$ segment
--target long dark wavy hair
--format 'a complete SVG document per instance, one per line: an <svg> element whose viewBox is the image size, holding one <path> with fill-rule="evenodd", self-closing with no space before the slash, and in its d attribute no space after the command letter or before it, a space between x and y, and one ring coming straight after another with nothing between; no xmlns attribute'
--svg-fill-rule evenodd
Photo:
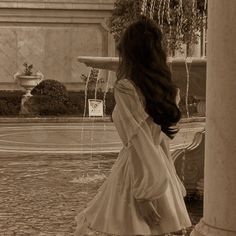
<svg viewBox="0 0 236 236"><path fill-rule="evenodd" d="M141 92L145 99L145 110L153 119L155 123L161 126L161 130L172 139L178 131L177 124L181 117L181 113L176 103L177 88L173 82L170 70L167 64L167 56L162 44L162 35L161 31L154 21L141 15L140 19L130 25L124 32L117 47L120 58L120 64L117 73L118 80L125 78L130 79Z"/></svg>

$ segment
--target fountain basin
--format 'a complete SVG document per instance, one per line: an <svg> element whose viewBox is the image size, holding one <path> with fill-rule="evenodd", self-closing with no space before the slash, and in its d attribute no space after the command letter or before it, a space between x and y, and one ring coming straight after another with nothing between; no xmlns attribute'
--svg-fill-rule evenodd
<svg viewBox="0 0 236 236"><path fill-rule="evenodd" d="M173 79L178 87L180 88L182 95L185 94L187 81L187 69L188 71L190 80L189 87L189 94L200 100L205 100L206 94L206 62L207 64L206 58L168 58L167 61L171 70ZM80 56L76 59L82 63L89 67L107 70L116 71L119 65L119 57L102 57L84 56Z"/></svg>
<svg viewBox="0 0 236 236"><path fill-rule="evenodd" d="M172 73L172 77L176 85L180 88L180 94L183 98L186 94L195 98L196 102L197 111L200 116L205 116L206 104L205 102L206 98L206 62L207 64L206 58L174 58L170 57L166 60L169 66ZM101 57L85 56L81 56L77 58L79 62L83 63L89 67L107 70L114 71L118 70L119 62L119 57ZM188 92L186 91L188 87Z"/></svg>
<svg viewBox="0 0 236 236"><path fill-rule="evenodd" d="M65 122L43 122L39 123L35 122L24 123L19 123L16 121L11 123L8 122L0 123L0 153L55 153L83 153L93 154L104 153L119 152L122 147L122 143L113 123L109 122L77 122L73 123ZM192 141L195 133L204 129L206 123L202 122L197 122L187 123L185 122L180 124L180 130L175 139L171 141L170 145L171 151L188 146Z"/></svg>

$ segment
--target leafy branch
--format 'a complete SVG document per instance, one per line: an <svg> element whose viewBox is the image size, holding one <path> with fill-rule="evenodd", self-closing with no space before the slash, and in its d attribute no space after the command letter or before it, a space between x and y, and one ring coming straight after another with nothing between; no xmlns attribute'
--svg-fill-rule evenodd
<svg viewBox="0 0 236 236"><path fill-rule="evenodd" d="M164 37L164 45L168 51L169 54L175 50L179 50L183 44L191 45L197 43L200 37L200 33L205 26L206 28L207 14L207 0L156 0L155 3L152 14L153 14L153 20L161 27ZM141 14L142 2L141 0L116 0L114 9L111 16L108 21L108 25L112 34L113 34L116 41L119 41L121 35L123 30L127 28L129 24L138 19ZM147 3L146 9L150 11L151 7L151 2L152 1L148 0Z"/></svg>

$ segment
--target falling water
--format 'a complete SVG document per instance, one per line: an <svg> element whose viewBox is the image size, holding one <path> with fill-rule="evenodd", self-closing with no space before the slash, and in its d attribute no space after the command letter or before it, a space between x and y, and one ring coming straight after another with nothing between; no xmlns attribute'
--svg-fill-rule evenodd
<svg viewBox="0 0 236 236"><path fill-rule="evenodd" d="M84 119L86 116L87 105L88 89L89 81L91 76L92 70L91 66L90 68L89 66L89 70L85 86L85 95L84 110L82 119L82 123L81 134L80 140L82 152L82 156L83 154L83 145L84 129Z"/></svg>
<svg viewBox="0 0 236 236"><path fill-rule="evenodd" d="M142 3L141 11L141 15L146 15L147 11L147 0L143 0Z"/></svg>
<svg viewBox="0 0 236 236"><path fill-rule="evenodd" d="M163 3L162 10L161 19L161 23L163 29L164 26L164 19L165 13L166 1L164 0Z"/></svg>
<svg viewBox="0 0 236 236"><path fill-rule="evenodd" d="M167 5L167 21L169 29L169 39L167 39L167 47L169 50L169 43L170 39L172 36L172 27L171 23L170 10L170 1L172 0L168 0Z"/></svg>
<svg viewBox="0 0 236 236"><path fill-rule="evenodd" d="M190 118L189 111L189 101L188 103L189 97L189 93L190 77L190 72L192 61L192 57L187 57L185 60L186 76L186 91L185 100L186 112L187 118Z"/></svg>
<svg viewBox="0 0 236 236"><path fill-rule="evenodd" d="M162 4L163 0L161 0L159 1L158 10L158 23L161 27L162 26L161 21L161 14Z"/></svg>
<svg viewBox="0 0 236 236"><path fill-rule="evenodd" d="M151 0L150 11L150 18L153 19L153 17L155 9L156 0Z"/></svg>
<svg viewBox="0 0 236 236"><path fill-rule="evenodd" d="M178 13L177 29L177 38L180 37L181 37L181 30L183 22L183 4L182 0L179 0Z"/></svg>
<svg viewBox="0 0 236 236"><path fill-rule="evenodd" d="M108 92L109 87L110 77L111 71L108 71L108 75L105 89L103 98L104 112L104 118L106 115L106 96Z"/></svg>
<svg viewBox="0 0 236 236"><path fill-rule="evenodd" d="M185 100L186 114L188 119L190 118L189 109L189 101L188 103L189 98L189 94L190 78L190 74L192 62L193 59L192 56L191 57L187 57L185 60L186 76L186 89ZM186 156L185 156L187 149L186 151L186 147L184 150L184 154L182 158L182 162L181 171L182 180L184 183L185 177L186 159ZM190 132L185 132L185 140L188 140L188 135ZM188 126L189 131L193 127L189 126ZM186 144L186 141L185 142Z"/></svg>
<svg viewBox="0 0 236 236"><path fill-rule="evenodd" d="M196 13L197 4L196 0L192 0L192 18L193 20L197 18L196 17L197 11ZM192 36L190 40L190 45L194 44L193 43L193 34L190 35L192 35ZM191 33L193 33L194 29L194 26L192 22L191 27ZM192 55L192 47L191 49L191 57Z"/></svg>
<svg viewBox="0 0 236 236"><path fill-rule="evenodd" d="M85 95L84 110L83 117L84 119L86 115L87 105L88 90L89 81L92 73L93 68L89 67L89 71L85 86Z"/></svg>
<svg viewBox="0 0 236 236"><path fill-rule="evenodd" d="M94 158L93 157L93 151L94 135L94 130L95 126L94 121L95 121L95 117L93 115L92 120L92 128L90 142L90 159ZM95 101L97 98L97 94L98 84L100 77L100 71L101 71L100 69L96 69L96 79L95 92L94 97Z"/></svg>
<svg viewBox="0 0 236 236"><path fill-rule="evenodd" d="M94 98L96 101L97 97L98 84L100 77L100 71L102 70L98 69L97 70L96 82L95 89L95 93L94 97L96 98Z"/></svg>
<svg viewBox="0 0 236 236"><path fill-rule="evenodd" d="M204 34L204 41L203 39L205 45L206 40L207 42L206 36L207 26L206 28L207 24L207 14L206 16L207 12L206 14L207 10L207 6L208 0L205 0L204 4L204 8L203 21L205 25L205 29L203 30ZM204 49L203 56L206 56L206 48L204 44Z"/></svg>

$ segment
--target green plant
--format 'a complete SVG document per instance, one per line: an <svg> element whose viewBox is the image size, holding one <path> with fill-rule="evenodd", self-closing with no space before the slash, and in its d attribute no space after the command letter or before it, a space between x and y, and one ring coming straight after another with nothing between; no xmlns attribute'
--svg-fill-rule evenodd
<svg viewBox="0 0 236 236"><path fill-rule="evenodd" d="M39 85L35 86L31 92L31 93L34 97L36 95L47 96L61 101L64 102L68 100L68 93L66 88L63 84L58 81L54 80L44 80L38 84Z"/></svg>
<svg viewBox="0 0 236 236"><path fill-rule="evenodd" d="M163 32L164 38L164 45L167 49L170 55L172 51L180 49L182 44L190 45L198 42L199 37L199 33L206 25L206 6L207 0L156 0L154 5L151 7L151 1L147 1L147 4L145 8L146 14L151 14L154 20L161 28ZM142 10L142 5L143 1L139 0L116 0L114 9L111 16L108 21L108 25L110 29L111 33L113 33L115 40L118 41L123 31L129 24L138 19L141 14Z"/></svg>
<svg viewBox="0 0 236 236"><path fill-rule="evenodd" d="M50 96L44 95L37 95L32 97L27 101L25 105L30 114L34 116L55 116L68 115L72 115L77 112L75 111L77 110L75 106L68 100L67 102L59 100Z"/></svg>
<svg viewBox="0 0 236 236"><path fill-rule="evenodd" d="M23 92L21 91L7 91L1 90L0 93L0 116L18 116L19 114L20 109L21 105L21 98L23 94Z"/></svg>
<svg viewBox="0 0 236 236"><path fill-rule="evenodd" d="M101 88L105 82L106 81L102 78L97 77L99 76L99 69L93 68L92 67L91 72L89 75L89 82L88 79L88 75L82 74L81 77L82 80L85 84L88 83L88 90L95 90L97 84L97 89L101 89Z"/></svg>
<svg viewBox="0 0 236 236"><path fill-rule="evenodd" d="M44 80L38 84L31 92L33 96L26 102L25 106L27 107L28 111L34 115L45 116L49 116L53 115L54 116L71 114L76 111L77 108L71 102L66 88L63 84L58 81L54 80Z"/></svg>
<svg viewBox="0 0 236 236"><path fill-rule="evenodd" d="M24 70L22 74L22 75L31 76L33 73L33 65L32 64L28 64L26 61L23 65L24 66Z"/></svg>
<svg viewBox="0 0 236 236"><path fill-rule="evenodd" d="M84 91L68 91L68 95L67 100L62 101L51 96L43 95L35 95L31 98L29 100L26 105L30 108L31 115L36 116L62 116L66 115L73 116L82 116L84 112L84 104L85 102ZM19 116L21 105L21 98L24 92L20 91L0 91L0 116ZM107 92L105 101L106 109L106 115L110 117L113 111L115 104L114 96L112 88ZM196 105L197 101L191 94L188 100L190 116L197 115ZM182 113L182 117L186 117L186 113L185 94L181 94L180 109ZM104 91L97 91L97 98L103 100L104 96ZM91 89L88 93L88 99L93 99L95 91ZM86 113L88 115L88 103Z"/></svg>

